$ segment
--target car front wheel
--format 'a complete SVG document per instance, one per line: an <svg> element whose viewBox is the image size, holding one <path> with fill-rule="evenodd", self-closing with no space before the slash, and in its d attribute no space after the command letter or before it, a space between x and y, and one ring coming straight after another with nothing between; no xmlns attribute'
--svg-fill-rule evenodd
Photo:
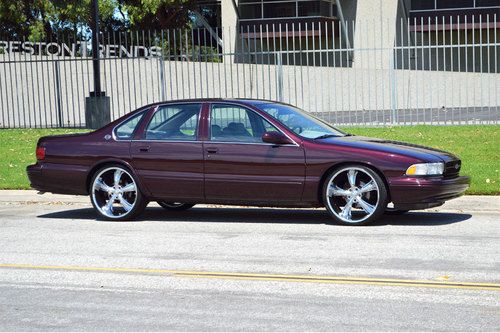
<svg viewBox="0 0 500 333"><path fill-rule="evenodd" d="M196 204L190 204L175 202L157 201L158 204L162 207L167 210L178 211L182 211L187 210L193 207Z"/></svg>
<svg viewBox="0 0 500 333"><path fill-rule="evenodd" d="M323 201L328 212L337 223L345 225L365 225L371 223L384 213L387 203L387 190L383 181L379 175L371 169L367 167L359 165L348 165L334 170L328 177L323 188Z"/></svg>
<svg viewBox="0 0 500 333"><path fill-rule="evenodd" d="M101 217L108 220L129 220L133 219L143 212L147 204L142 194L132 173L127 169L120 165L112 165L99 169L94 175L90 187L90 194L92 205Z"/></svg>

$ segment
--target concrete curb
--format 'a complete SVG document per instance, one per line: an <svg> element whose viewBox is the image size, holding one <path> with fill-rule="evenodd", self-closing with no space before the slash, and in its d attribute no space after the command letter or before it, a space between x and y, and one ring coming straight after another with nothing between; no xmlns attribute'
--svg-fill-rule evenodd
<svg viewBox="0 0 500 333"><path fill-rule="evenodd" d="M90 199L86 196L63 195L47 193L40 195L35 190L0 190L0 203L7 204L49 204L53 205L60 204L86 204L90 205ZM471 212L500 212L500 196L483 196L471 195L469 196L465 196L446 202L443 206L431 209L433 211L448 211ZM199 205L202 206L214 206L212 205Z"/></svg>

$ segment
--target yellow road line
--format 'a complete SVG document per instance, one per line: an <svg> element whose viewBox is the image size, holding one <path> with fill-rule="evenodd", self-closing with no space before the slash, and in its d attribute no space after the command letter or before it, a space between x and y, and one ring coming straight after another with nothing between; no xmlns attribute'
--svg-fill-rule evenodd
<svg viewBox="0 0 500 333"><path fill-rule="evenodd" d="M43 265L17 264L0 264L0 268L12 268L42 270L88 271L99 272L134 273L153 274L167 274L180 277L217 279L248 280L273 281L290 282L315 283L342 284L353 284L383 286L397 286L416 287L435 288L468 289L481 290L500 291L500 284L494 283L461 282L441 281L380 278L360 277L334 276L297 275L275 274L266 274L244 273L220 272L192 271L142 268L87 267L77 266Z"/></svg>

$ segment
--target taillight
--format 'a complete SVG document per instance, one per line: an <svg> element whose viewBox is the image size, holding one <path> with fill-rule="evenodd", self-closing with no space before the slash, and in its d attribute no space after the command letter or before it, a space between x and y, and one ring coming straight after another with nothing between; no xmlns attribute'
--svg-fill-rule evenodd
<svg viewBox="0 0 500 333"><path fill-rule="evenodd" d="M37 160L44 160L45 158L46 151L45 147L37 147L36 150L36 156Z"/></svg>

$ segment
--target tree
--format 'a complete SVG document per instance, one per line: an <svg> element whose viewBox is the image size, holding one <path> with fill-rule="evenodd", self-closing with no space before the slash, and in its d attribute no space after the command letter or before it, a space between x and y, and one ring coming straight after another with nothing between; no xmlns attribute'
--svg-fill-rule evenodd
<svg viewBox="0 0 500 333"><path fill-rule="evenodd" d="M91 0L0 0L0 30L5 37L12 39L21 39L25 38L30 40L55 39L58 35L67 34L80 36L89 34ZM193 10L196 6L196 0L99 0L99 6L102 31L109 30L113 31L120 30L179 28L189 26L189 10Z"/></svg>

